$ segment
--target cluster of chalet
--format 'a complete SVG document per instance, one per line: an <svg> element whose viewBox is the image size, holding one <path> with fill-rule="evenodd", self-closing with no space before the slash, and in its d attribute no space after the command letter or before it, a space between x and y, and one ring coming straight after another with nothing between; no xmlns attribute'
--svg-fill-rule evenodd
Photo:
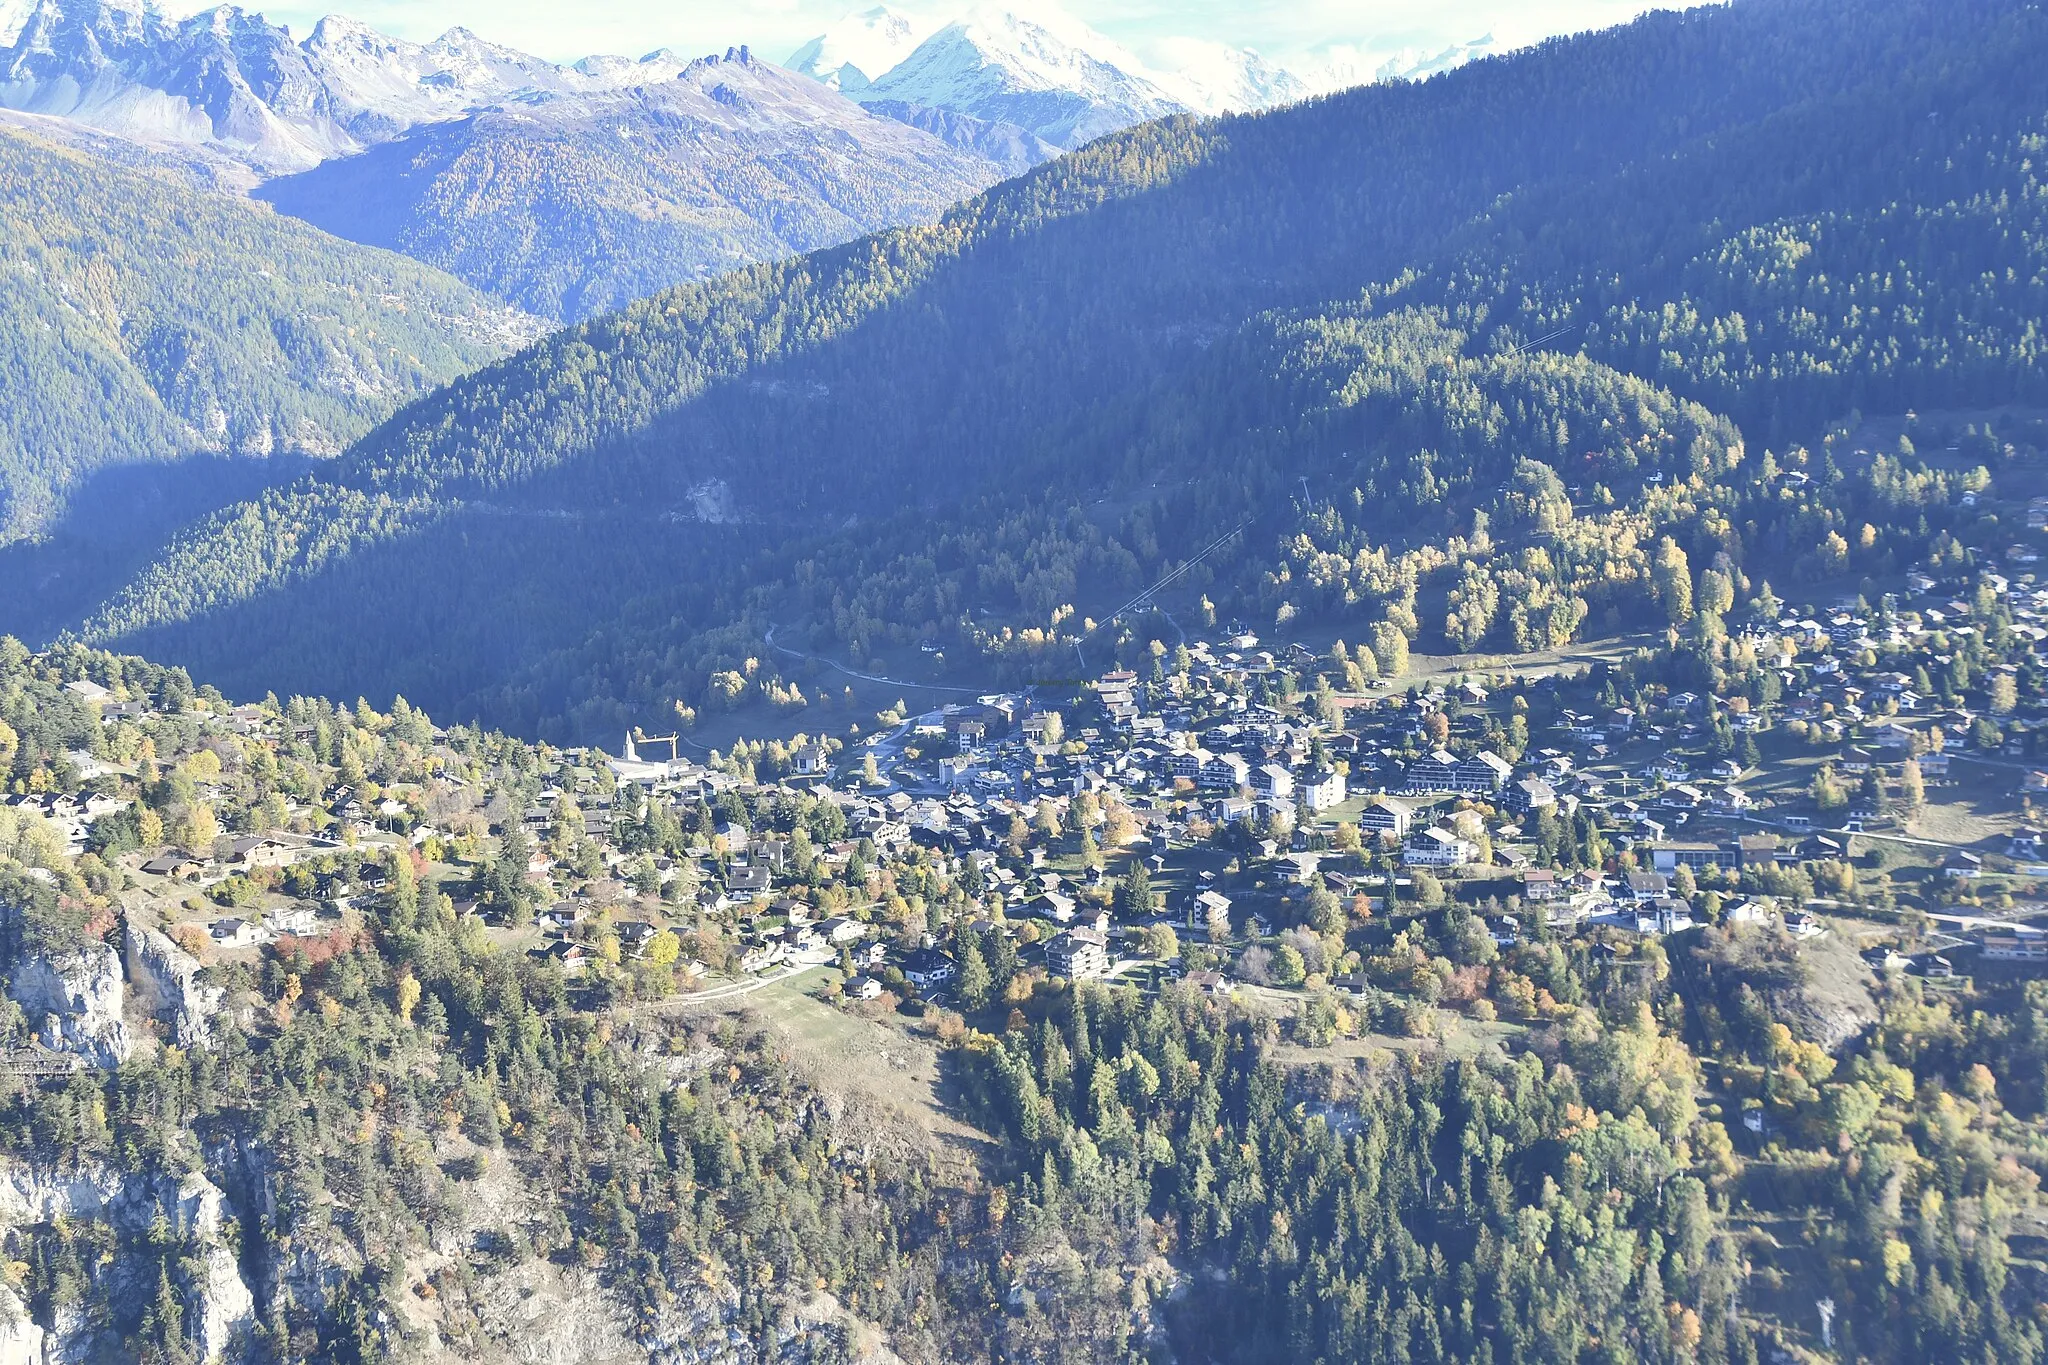
<svg viewBox="0 0 2048 1365"><path fill-rule="evenodd" d="M607 892L646 875L616 834L651 802L690 812L800 789L837 807L836 833L812 852L828 871L912 854L1002 905L1004 926L1036 919L1046 970L1074 978L1114 972L1119 929L1092 907L1107 897L1098 871L1071 871L1033 831L1117 812L1121 838L1160 874L1171 849L1211 830L1290 896L1319 876L1333 889L1365 875L1366 861L1325 856L1331 824L1342 819L1411 874L1518 881L1522 908L1561 924L1615 924L1644 933L1676 933L1698 917L1675 889L1680 877L1849 858L1851 836L1885 832L1897 814L1857 790L1873 771L1897 785L1909 760L1930 788L1953 779L1950 764L1992 764L2027 802L2048 803L2047 706L2015 685L2018 669L2048 663L2048 593L2016 554L2009 575L1978 570L1911 574L1900 596L1793 609L1739 626L1770 686L1722 696L1651 687L1619 705L1552 677L1517 688L1516 717L1541 718L1505 742L1508 711L1472 679L1295 706L1275 675L1317 671L1322 661L1299 646L1268 650L1252 634L1189 643L1173 669L1101 674L1080 704L1013 692L945 706L844 753L836 743L799 744L777 763L774 784L753 785L733 763L706 764L629 738L608 782L564 760L517 820L532 835L534 883L599 888L550 906L544 951L578 972ZM944 990L955 965L937 944L887 943L864 919L818 917L799 892L788 838L754 833L734 818L701 830L695 847L653 866L664 887L683 879L691 909L737 926L744 969L851 959L856 995L899 977L922 991ZM141 873L199 885L337 850L325 837L227 835L211 848L152 851ZM423 792L385 784L369 800L343 786L323 793L323 830L339 838L420 844L439 836ZM1825 811L1756 764L1763 733L1795 721L1851 794L1845 807ZM1171 913L1188 931L1217 943L1259 933L1273 907L1209 880L1178 894ZM1597 831L1608 848L1638 851L1627 876L1536 867L1536 828ZM2025 822L1993 845L1949 850L1941 870L1954 879L2048 860L2041 829ZM81 847L94 821L119 809L113 797L21 796ZM308 738L270 709L243 706L219 719L243 735ZM212 926L228 946L294 930L260 913ZM605 921L627 957L637 955L664 927L652 920ZM571 800L582 824L578 867L559 868L551 855ZM1957 669L1963 641L1998 641L1990 668ZM111 720L138 704L72 689ZM2023 935L1998 951L2026 961L2034 943ZM1742 914L1779 913L1744 901ZM872 757L879 782L858 775Z"/></svg>
<svg viewBox="0 0 2048 1365"><path fill-rule="evenodd" d="M1049 970L1080 976L1103 975L1112 965L1108 917L1081 909L1081 890L1101 877L1099 871L1071 880L1047 868L1044 847L1032 847L1021 869L1006 855L1014 823L1035 821L1044 807L1064 825L1083 795L1121 802L1130 798L1130 766L1099 756L1094 728L1062 743L1053 714L1010 696L996 695L915 718L906 728L910 744L942 751L936 758L904 756L890 765L884 790L810 768L802 749L785 783L833 804L842 814L846 837L816 851L826 868L843 868L863 844L884 861L921 849L952 876L978 878L984 892L1002 898L1007 924L1034 918L1044 921L1042 948ZM755 972L826 962L850 962L856 971L845 988L856 999L880 995L887 970L928 996L943 994L957 967L935 943L909 947L881 942L867 922L845 917L816 920L809 905L788 891L789 842L722 822L693 849L697 905L709 914L746 920L740 968ZM683 760L651 764L635 752L612 766L636 793L615 801L665 801L679 808L730 791L756 799L766 788L736 786L726 774ZM529 815L536 831L552 826L560 793L550 791ZM610 808L583 805L590 835L602 839L612 827ZM566 925L561 946L552 948L571 972L578 969ZM1127 705L1111 685L1102 692L1105 709ZM664 859L656 864L664 882L685 871ZM1144 810L1145 823L1163 833L1164 822ZM549 874L543 855L535 875Z"/></svg>
<svg viewBox="0 0 2048 1365"><path fill-rule="evenodd" d="M280 873L306 863L322 867L290 897L274 894L200 924L216 947L227 950L254 948L288 937L321 934L341 924L359 897L388 890L388 874L375 862L344 858L352 846L368 851L398 846L416 848L453 837L426 817L426 794L417 784L385 783L371 800L346 783L329 786L310 803L288 799L284 814L291 825L311 824L322 833L311 834L285 829L222 833L207 847L161 846L128 856L124 862L145 890L191 905L190 891L210 892L233 879ZM8 799L50 821L64 836L73 857L87 849L94 823L130 809L132 800L98 794L90 787L74 795L41 795ZM242 705L214 712L204 723L223 734L282 747L311 741L315 727L295 722L266 706ZM64 689L97 713L106 726L151 717L155 708L147 699L118 699L104 685L76 679ZM114 770L83 751L67 756L87 783ZM201 782L197 793L214 806L224 794L219 787ZM587 818L587 828L609 828L603 812ZM465 784L449 776L442 784L457 790ZM546 871L543 859L532 870Z"/></svg>
<svg viewBox="0 0 2048 1365"><path fill-rule="evenodd" d="M1969 572L1942 577L1920 571L1907 575L1906 593L1819 609L1799 608L1742 628L1743 639L1770 672L1770 696L1707 696L1681 691L1662 696L1641 715L1628 707L1592 714L1563 710L1556 749L1541 750L1534 763L1549 799L1650 853L1651 866L1624 888L1534 871L1527 900L1571 904L1576 918L1597 918L1618 903L1656 906L1659 925L1688 923L1668 886L1679 870L1740 874L1780 865L1848 860L1855 834L1903 833L1897 799L1909 761L1931 792L1954 783L1960 764L1980 780L2012 782L2025 803L2048 802L2048 765L2039 769L2048 704L2017 686L2020 668L2048 666L2048 590L2030 573ZM1743 785L1759 775L1735 759L1712 757L1715 733L1750 736L1796 722L1840 780L1847 803L1823 811L1800 786L1761 796ZM1940 854L1938 872L1949 879L1976 879L1994 868L2030 876L2048 873L2040 827L2024 821L2004 836ZM2048 960L2048 942L2025 931L1994 930L1976 935L1985 960L2030 963ZM1975 638L2004 650L1959 683L1957 653ZM1510 789L1507 807L1526 812L1532 806ZM2035 561L2017 548L2008 557L2016 568ZM1636 767L1627 758L1647 748L1656 756ZM2048 527L2048 502L2037 500L2037 521ZM1814 931L1795 913L1790 928Z"/></svg>
<svg viewBox="0 0 2048 1365"><path fill-rule="evenodd" d="M91 825L96 819L128 809L133 803L129 800L88 791L74 793L37 793L0 797L0 805L40 817L54 827L64 838L67 855L75 857L86 850ZM70 756L83 772L96 764L88 753Z"/></svg>
<svg viewBox="0 0 2048 1365"><path fill-rule="evenodd" d="M1345 818L1410 871L1519 880L1523 914L1544 913L1554 925L1613 925L1647 934L1680 932L1699 917L1674 887L1680 870L1746 872L1764 865L1846 858L1850 836L1881 813L1852 807L1835 818L1755 794L1756 772L1727 752L1725 735L1752 736L1790 718L1812 721L1845 780L1916 757L1928 781L1941 781L1948 757L1981 737L1974 710L1918 678L1947 661L1938 651L1915 665L1909 651L1953 641L1988 598L2025 623L2039 604L1998 575L1983 575L1972 588L1915 578L1918 604L1791 613L1747 633L1778 681L1770 702L1660 690L1635 705L1590 710L1554 678L1529 685L1546 724L1511 762L1496 746L1500 716L1482 685L1468 681L1346 701L1342 726L1255 701L1259 677L1317 661L1298 648L1276 655L1248 635L1188 644L1188 668L1143 679L1126 670L1101 675L1082 706L1057 715L1028 695L990 695L922 715L871 747L883 784L871 789L815 745L798 750L782 780L833 802L844 815L845 837L817 853L828 865L845 863L862 840L885 860L919 848L1003 903L1005 926L1038 919L1046 970L1077 978L1114 971L1118 930L1094 904L1099 872L1058 872L1036 836L1013 858L1013 830L1050 818L1071 830L1081 803L1123 811L1155 872L1199 816L1213 828L1259 829L1284 811L1296 830L1291 846L1252 839L1261 866L1319 857L1316 817ZM819 925L787 891L786 843L723 824L694 851L698 905L747 920L745 968L854 957L853 995L879 993L886 972L925 992L944 992L956 966L938 945L885 945L855 921ZM1533 865L1529 825L1547 815L1601 831L1609 845L1649 854L1629 875L1560 872ZM676 758L651 762L630 750L615 766L625 801L711 801L736 785L729 773ZM1172 911L1189 932L1219 943L1262 931L1268 907L1241 905L1211 880L1180 897ZM2035 703L2001 711L2001 756L2030 752ZM1741 900L1723 914L1782 920L1794 934L1817 931L1801 913ZM1337 888L1363 863L1280 879L1297 892L1315 875ZM612 813L579 795L588 834L602 841ZM2012 836L2011 856L2040 857L2040 833L2024 827ZM1983 854L1957 850L1948 874L1972 875ZM553 822L552 792L527 814L537 831ZM2048 800L2048 772L2028 778ZM1519 928L1506 921L1494 930L1506 942Z"/></svg>
<svg viewBox="0 0 2048 1365"><path fill-rule="evenodd" d="M1987 719L1997 731L1996 756L2019 760L2039 751L2038 735L2048 726L2048 702L2020 695L2014 683L2021 665L2048 663L2048 588L2027 571L2013 578L1994 571L1941 578L1918 571L1907 574L1905 594L1884 596L1874 608L1857 601L1823 611L1788 612L1774 623L1751 624L1743 635L1773 667L1783 692L1769 718L1744 707L1737 728L1756 729L1772 720L1805 721L1828 743L1841 745L1839 768L1854 773L1915 758L1925 776L1946 776L1952 757L1983 750ZM1969 640L2008 637L2006 657L1959 692L1952 681L1957 651Z"/></svg>
<svg viewBox="0 0 2048 1365"><path fill-rule="evenodd" d="M1003 902L1005 926L1036 919L1046 970L1071 978L1109 974L1118 959L1108 914L1088 907L1102 875L1099 869L1073 874L1052 870L1043 843L1033 839L1020 861L1007 856L1018 821L1032 828L1046 814L1071 829L1078 803L1091 798L1097 810L1113 805L1134 823L1140 857L1162 872L1167 848L1190 837L1191 819L1250 824L1261 813L1320 814L1341 805L1351 793L1335 752L1355 752L1355 742L1314 722L1246 702L1242 684L1283 664L1245 634L1218 645L1190 643L1191 668L1146 686L1127 670L1097 678L1077 729L1023 696L998 694L947 707L907 722L901 747L877 746L884 790L799 763L786 779L837 805L845 816L846 839L819 852L828 864L845 861L863 839L884 859L919 847ZM818 940L800 905L783 892L783 849L725 826L698 850L697 903L711 913L743 911L754 921L742 966L759 971L820 956L837 960L845 945ZM613 765L616 775L650 799L687 805L732 789L726 775L671 755L650 762L634 747ZM932 944L904 950L869 941L848 992L860 996L879 992L879 970L893 968L920 991L943 990L953 968L949 956ZM579 798L589 834L599 839L612 818L602 805ZM557 793L548 792L527 816L536 833L553 825ZM1218 933L1228 933L1228 909L1216 917ZM546 876L545 855L536 855L535 876ZM1261 853L1278 858L1279 847L1266 840ZM662 864L665 881L682 870Z"/></svg>

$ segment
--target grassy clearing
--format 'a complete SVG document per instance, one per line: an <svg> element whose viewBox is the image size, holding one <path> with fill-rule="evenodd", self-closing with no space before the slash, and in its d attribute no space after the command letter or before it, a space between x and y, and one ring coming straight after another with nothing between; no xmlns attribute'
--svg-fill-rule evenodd
<svg viewBox="0 0 2048 1365"><path fill-rule="evenodd" d="M744 995L694 1002L687 995L662 1004L665 1009L695 1009L745 1017L765 1025L785 1044L793 1063L808 1082L827 1094L864 1101L875 1107L897 1136L911 1136L924 1147L970 1157L993 1140L959 1118L949 1102L938 1050L915 1030L892 1021L869 1018L819 998L831 971L821 967Z"/></svg>
<svg viewBox="0 0 2048 1365"><path fill-rule="evenodd" d="M1447 1009L1436 1009L1436 1037L1419 1038L1373 1033L1335 1040L1327 1046L1311 1047L1284 1042L1274 1051L1275 1060L1284 1067L1295 1068L1362 1060L1391 1053L1422 1054L1458 1059L1506 1055L1513 1042L1527 1032L1524 1026L1506 1021L1482 1022ZM1235 995L1238 1003L1274 1018L1292 1018L1308 1000L1303 994L1262 987L1241 986Z"/></svg>
<svg viewBox="0 0 2048 1365"><path fill-rule="evenodd" d="M2017 790L2021 775L2012 769L1959 761L1952 763L1950 777L1940 784L1928 783L1926 809L1908 826L1913 836L1961 844L1995 843L2001 851L2005 840L2018 821L2020 808Z"/></svg>

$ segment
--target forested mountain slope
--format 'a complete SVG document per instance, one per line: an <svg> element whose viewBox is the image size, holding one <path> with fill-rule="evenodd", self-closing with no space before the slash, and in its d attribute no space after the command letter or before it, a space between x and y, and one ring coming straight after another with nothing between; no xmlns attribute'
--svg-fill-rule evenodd
<svg viewBox="0 0 2048 1365"><path fill-rule="evenodd" d="M1649 579L1644 548L1675 513L1670 480L1714 484L1768 443L1806 437L1851 408L2039 397L2043 256L2039 162L2048 25L2021 2L1755 0L1549 45L1414 86L1370 88L1262 118L1153 124L1098 144L963 206L943 222L671 292L581 327L431 397L364 440L325 476L204 522L89 624L94 638L128 640L246 685L395 689L519 725L600 724L699 689L778 620L855 651L935 633L973 647L988 671L1060 643L1067 603L1109 604L1250 512L1254 539L1209 589L1225 609L1327 614L1416 636L1415 580L1450 572L1459 610L1501 589L1457 582L1444 553L1482 540L1470 504L1505 497L1528 455L1603 510L1507 597L1567 639L1591 610L1634 611ZM1444 624L1445 635L1512 628L1491 610ZM1119 512L1083 514L1109 492Z"/></svg>
<svg viewBox="0 0 2048 1365"><path fill-rule="evenodd" d="M68 493L96 470L115 463L174 460L197 453L333 455L402 405L539 334L534 321L433 269L396 255L339 242L300 223L197 189L175 175L125 168L63 148L11 127L0 127L0 402L0 544L34 533L60 510Z"/></svg>

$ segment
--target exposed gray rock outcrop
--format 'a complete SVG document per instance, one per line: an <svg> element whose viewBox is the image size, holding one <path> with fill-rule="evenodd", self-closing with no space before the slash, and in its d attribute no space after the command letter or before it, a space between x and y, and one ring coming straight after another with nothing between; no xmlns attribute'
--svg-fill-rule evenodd
<svg viewBox="0 0 2048 1365"><path fill-rule="evenodd" d="M240 1358L256 1322L255 1298L243 1277L232 1249L223 1234L228 1210L225 1194L202 1174L187 1174L166 1202L166 1211L174 1228L202 1249L203 1267L196 1275L187 1318L201 1359L209 1362Z"/></svg>
<svg viewBox="0 0 2048 1365"><path fill-rule="evenodd" d="M128 984L139 1008L165 1024L171 1040L181 1047L204 1046L212 1041L212 1019L222 1005L224 990L198 980L202 964L156 929L137 929L131 921L123 932Z"/></svg>
<svg viewBox="0 0 2048 1365"><path fill-rule="evenodd" d="M45 1351L46 1335L43 1329L31 1320L25 1306L10 1288L0 1284L0 1365L45 1365Z"/></svg>
<svg viewBox="0 0 2048 1365"><path fill-rule="evenodd" d="M100 1067L115 1067L133 1052L134 1040L124 1017L125 985L120 958L109 946L95 942L56 956L28 956L15 964L8 986L9 996L24 1010L47 1048L75 1054Z"/></svg>
<svg viewBox="0 0 2048 1365"><path fill-rule="evenodd" d="M202 1173L128 1174L92 1164L61 1172L0 1161L0 1225L32 1225L56 1222L103 1222L122 1239L143 1239L160 1216L198 1262L184 1310L200 1358L211 1363L243 1360L256 1322L255 1300L243 1278L226 1227L235 1214L224 1193ZM85 1316L61 1319L46 1330L19 1313L17 1326L9 1329L6 1309L19 1303L0 1298L0 1365L45 1365L46 1361L86 1359L96 1351L95 1325Z"/></svg>
<svg viewBox="0 0 2048 1365"><path fill-rule="evenodd" d="M133 1212L117 1217L116 1210L129 1193L130 1181L105 1167L88 1166L69 1172L44 1171L16 1162L0 1162L0 1224L13 1225L48 1223L60 1218L73 1221L106 1219L119 1224L133 1221Z"/></svg>

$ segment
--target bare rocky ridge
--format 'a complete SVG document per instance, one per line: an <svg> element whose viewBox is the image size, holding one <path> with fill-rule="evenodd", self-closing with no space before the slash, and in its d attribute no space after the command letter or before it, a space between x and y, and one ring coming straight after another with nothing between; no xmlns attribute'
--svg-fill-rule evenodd
<svg viewBox="0 0 2048 1365"><path fill-rule="evenodd" d="M1773 1019L1784 1023L1796 1038L1835 1053L1877 1019L1876 978L1848 942L1833 934L1801 942L1778 930L1754 928L1708 931L1690 951L1692 969L1712 978L1746 984L1762 998Z"/></svg>

